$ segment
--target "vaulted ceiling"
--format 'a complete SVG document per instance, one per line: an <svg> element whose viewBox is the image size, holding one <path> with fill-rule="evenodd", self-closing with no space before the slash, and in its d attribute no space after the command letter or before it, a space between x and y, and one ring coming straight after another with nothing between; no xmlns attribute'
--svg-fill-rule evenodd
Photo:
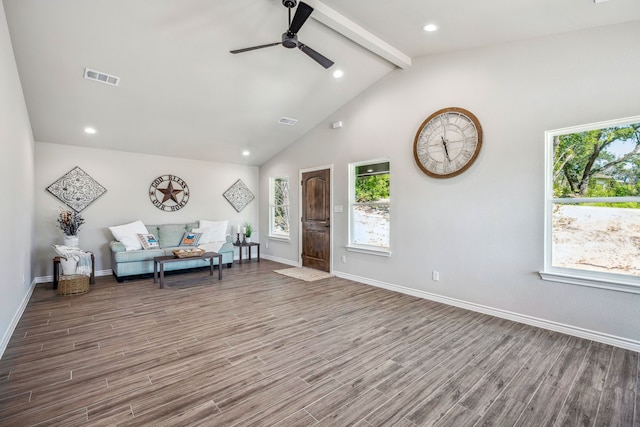
<svg viewBox="0 0 640 427"><path fill-rule="evenodd" d="M307 0L315 10L299 32L299 40L335 62L327 71L299 50L278 46L232 55L230 50L279 41L288 24L287 10L280 0L4 0L4 7L35 140L39 141L259 166L306 133L347 102L395 69L409 67L412 58L619 23L640 20L640 0L519 0L515 1L499 0ZM83 78L86 67L121 78L117 87ZM293 127L277 123L281 116L299 120ZM428 23L435 23L440 29L429 34L421 28ZM336 68L345 74L337 80L332 74ZM91 126L98 131L91 136L83 130Z"/></svg>

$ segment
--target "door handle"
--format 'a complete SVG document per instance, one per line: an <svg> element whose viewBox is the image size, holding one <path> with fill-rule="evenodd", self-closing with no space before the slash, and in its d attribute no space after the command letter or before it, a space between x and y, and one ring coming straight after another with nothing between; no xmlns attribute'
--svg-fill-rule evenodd
<svg viewBox="0 0 640 427"><path fill-rule="evenodd" d="M330 227L330 218L327 218L326 222L325 223L325 227Z"/></svg>

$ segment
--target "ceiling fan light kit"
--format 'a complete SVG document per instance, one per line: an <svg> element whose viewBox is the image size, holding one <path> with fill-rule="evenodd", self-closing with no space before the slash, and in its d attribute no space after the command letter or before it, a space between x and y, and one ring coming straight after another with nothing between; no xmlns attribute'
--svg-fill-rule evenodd
<svg viewBox="0 0 640 427"><path fill-rule="evenodd" d="M326 69L330 68L335 63L318 52L298 40L297 33L312 13L314 9L304 2L300 2L292 19L291 16L291 9L297 5L297 0L282 0L282 4L288 9L289 19L289 29L281 35L281 41L272 43L229 51L233 54L237 54L278 45L281 45L289 49L298 48L315 61Z"/></svg>

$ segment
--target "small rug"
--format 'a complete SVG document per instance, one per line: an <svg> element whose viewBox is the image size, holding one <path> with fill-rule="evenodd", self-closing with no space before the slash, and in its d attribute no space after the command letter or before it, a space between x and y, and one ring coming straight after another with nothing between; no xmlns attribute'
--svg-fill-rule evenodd
<svg viewBox="0 0 640 427"><path fill-rule="evenodd" d="M297 278L306 281L314 281L327 278L334 277L334 275L326 272L306 267L293 267L295 268L290 268L278 270L274 270L274 272L290 277Z"/></svg>

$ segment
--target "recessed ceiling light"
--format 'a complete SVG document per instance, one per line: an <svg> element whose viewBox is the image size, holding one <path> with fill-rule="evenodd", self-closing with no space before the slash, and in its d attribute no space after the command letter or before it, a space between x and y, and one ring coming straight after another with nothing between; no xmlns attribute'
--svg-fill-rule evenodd
<svg viewBox="0 0 640 427"><path fill-rule="evenodd" d="M279 124L285 125L292 126L296 124L298 120L296 119L286 117L282 116L278 121Z"/></svg>
<svg viewBox="0 0 640 427"><path fill-rule="evenodd" d="M242 153L243 156L248 156L250 155L250 151L248 150L243 150Z"/></svg>
<svg viewBox="0 0 640 427"><path fill-rule="evenodd" d="M424 31L429 32L433 32L438 30L438 26L434 24L428 24L423 27L423 29Z"/></svg>
<svg viewBox="0 0 640 427"><path fill-rule="evenodd" d="M90 134L95 134L97 132L95 128L90 127L86 127L84 130L85 133Z"/></svg>
<svg viewBox="0 0 640 427"><path fill-rule="evenodd" d="M338 69L333 72L333 77L337 79L342 77L344 76L344 72L342 70Z"/></svg>

